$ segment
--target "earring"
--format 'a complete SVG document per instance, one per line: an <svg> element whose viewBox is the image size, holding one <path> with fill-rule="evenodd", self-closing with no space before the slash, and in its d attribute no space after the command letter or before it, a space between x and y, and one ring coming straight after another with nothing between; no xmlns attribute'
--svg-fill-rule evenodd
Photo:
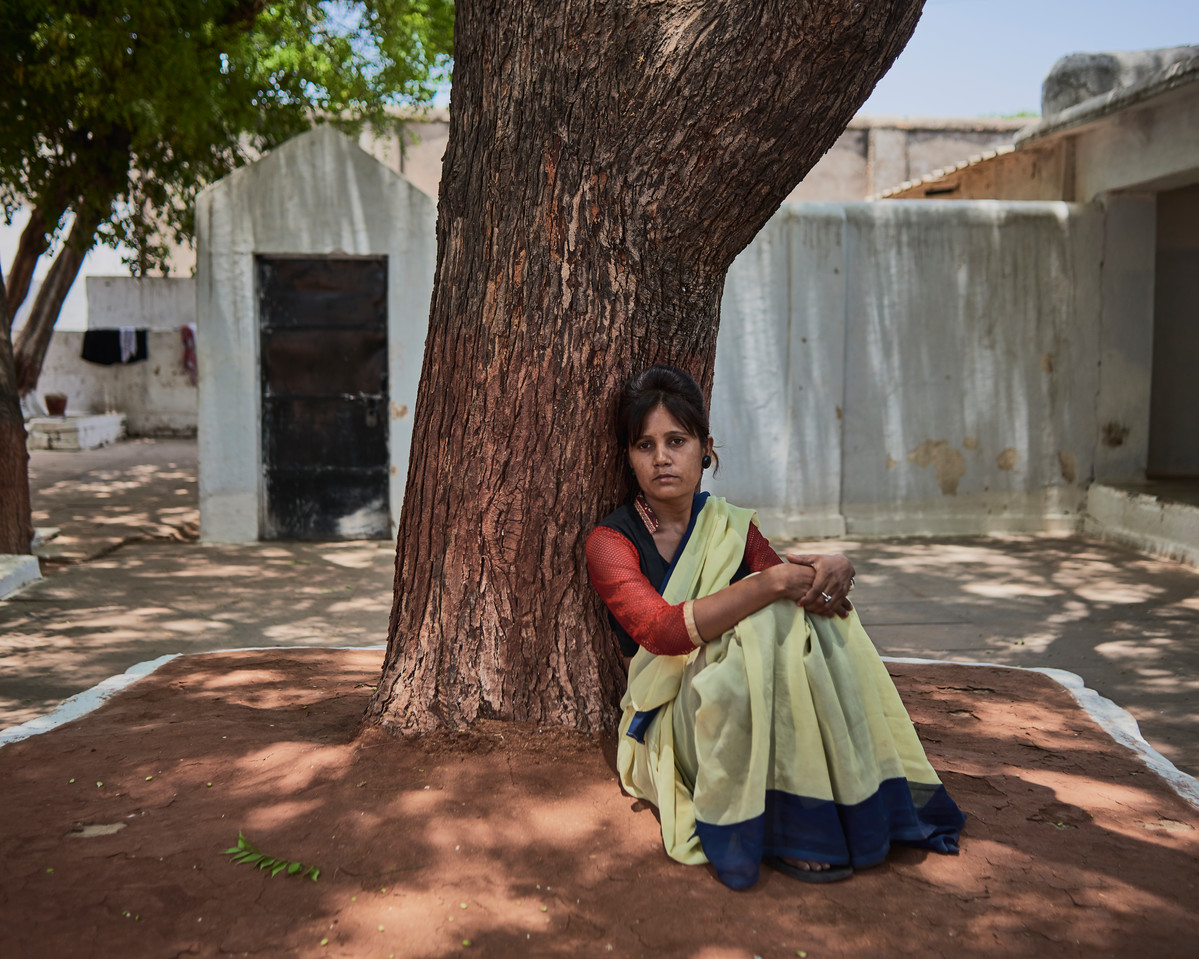
<svg viewBox="0 0 1199 959"><path fill-rule="evenodd" d="M701 464L702 469L708 469L712 464L712 459L710 455L705 454L702 459Z"/></svg>

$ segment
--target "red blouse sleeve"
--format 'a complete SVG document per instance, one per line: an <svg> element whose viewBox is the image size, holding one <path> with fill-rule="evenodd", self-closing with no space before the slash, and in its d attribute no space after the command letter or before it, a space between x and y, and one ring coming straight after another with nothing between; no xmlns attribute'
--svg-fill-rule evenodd
<svg viewBox="0 0 1199 959"><path fill-rule="evenodd" d="M642 573L636 547L621 534L607 527L597 527L589 536L585 547L590 581L613 616L637 643L652 653L660 655L676 655L685 654L696 648L687 631L682 603L673 605L667 603Z"/></svg>
<svg viewBox="0 0 1199 959"><path fill-rule="evenodd" d="M783 564L784 560L780 558L760 531L756 523L751 523L748 530L745 554L745 560L750 572L759 572L772 566Z"/></svg>

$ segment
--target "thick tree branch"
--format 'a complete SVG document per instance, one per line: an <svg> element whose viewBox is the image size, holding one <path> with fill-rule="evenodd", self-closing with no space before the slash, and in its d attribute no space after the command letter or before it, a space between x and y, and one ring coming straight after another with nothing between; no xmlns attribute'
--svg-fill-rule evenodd
<svg viewBox="0 0 1199 959"><path fill-rule="evenodd" d="M3 270L0 266L0 554L28 554L31 550L32 528L28 479L26 436L17 387L12 343L10 338L11 318L8 312Z"/></svg>
<svg viewBox="0 0 1199 959"><path fill-rule="evenodd" d="M9 329L27 295L37 261L49 246L50 235L57 226L66 210L66 202L59 199L56 205L40 204L33 209L21 234L8 277L8 290L6 298Z"/></svg>
<svg viewBox="0 0 1199 959"><path fill-rule="evenodd" d="M81 263L93 244L99 218L93 212L77 215L66 241L54 260L38 293L26 322L18 334L14 349L14 359L17 389L21 396L31 392L36 386L57 319L64 301L78 273Z"/></svg>

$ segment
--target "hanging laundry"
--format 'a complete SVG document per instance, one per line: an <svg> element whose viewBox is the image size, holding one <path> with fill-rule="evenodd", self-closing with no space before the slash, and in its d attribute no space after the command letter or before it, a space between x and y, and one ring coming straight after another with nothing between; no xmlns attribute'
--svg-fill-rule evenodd
<svg viewBox="0 0 1199 959"><path fill-rule="evenodd" d="M82 358L86 361L102 365L126 364L142 361L148 358L146 329L121 328L123 329L92 329L85 331L82 348Z"/></svg>
<svg viewBox="0 0 1199 959"><path fill-rule="evenodd" d="M137 332L134 328L122 327L118 331L118 335L120 351L120 361L122 364L131 362L137 351Z"/></svg>
<svg viewBox="0 0 1199 959"><path fill-rule="evenodd" d="M195 338L195 324L186 324L181 327L181 334L183 346L183 353L182 366L187 375L190 382L193 386L197 386L198 374Z"/></svg>

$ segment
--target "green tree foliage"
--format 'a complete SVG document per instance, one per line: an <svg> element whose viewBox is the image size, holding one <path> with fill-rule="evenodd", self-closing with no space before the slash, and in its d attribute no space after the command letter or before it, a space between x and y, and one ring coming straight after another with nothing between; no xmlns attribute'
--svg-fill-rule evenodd
<svg viewBox="0 0 1199 959"><path fill-rule="evenodd" d="M381 129L396 123L395 106L429 101L451 52L453 11L451 0L367 0L335 2L244 0L4 0L0 7L0 61L6 65L0 80L0 200L10 218L20 204L42 212L47 232L55 230L67 211L96 222L96 240L128 249L134 274L163 265L170 244L191 238L193 197L205 185L320 120L330 120L352 134L367 122Z"/></svg>

